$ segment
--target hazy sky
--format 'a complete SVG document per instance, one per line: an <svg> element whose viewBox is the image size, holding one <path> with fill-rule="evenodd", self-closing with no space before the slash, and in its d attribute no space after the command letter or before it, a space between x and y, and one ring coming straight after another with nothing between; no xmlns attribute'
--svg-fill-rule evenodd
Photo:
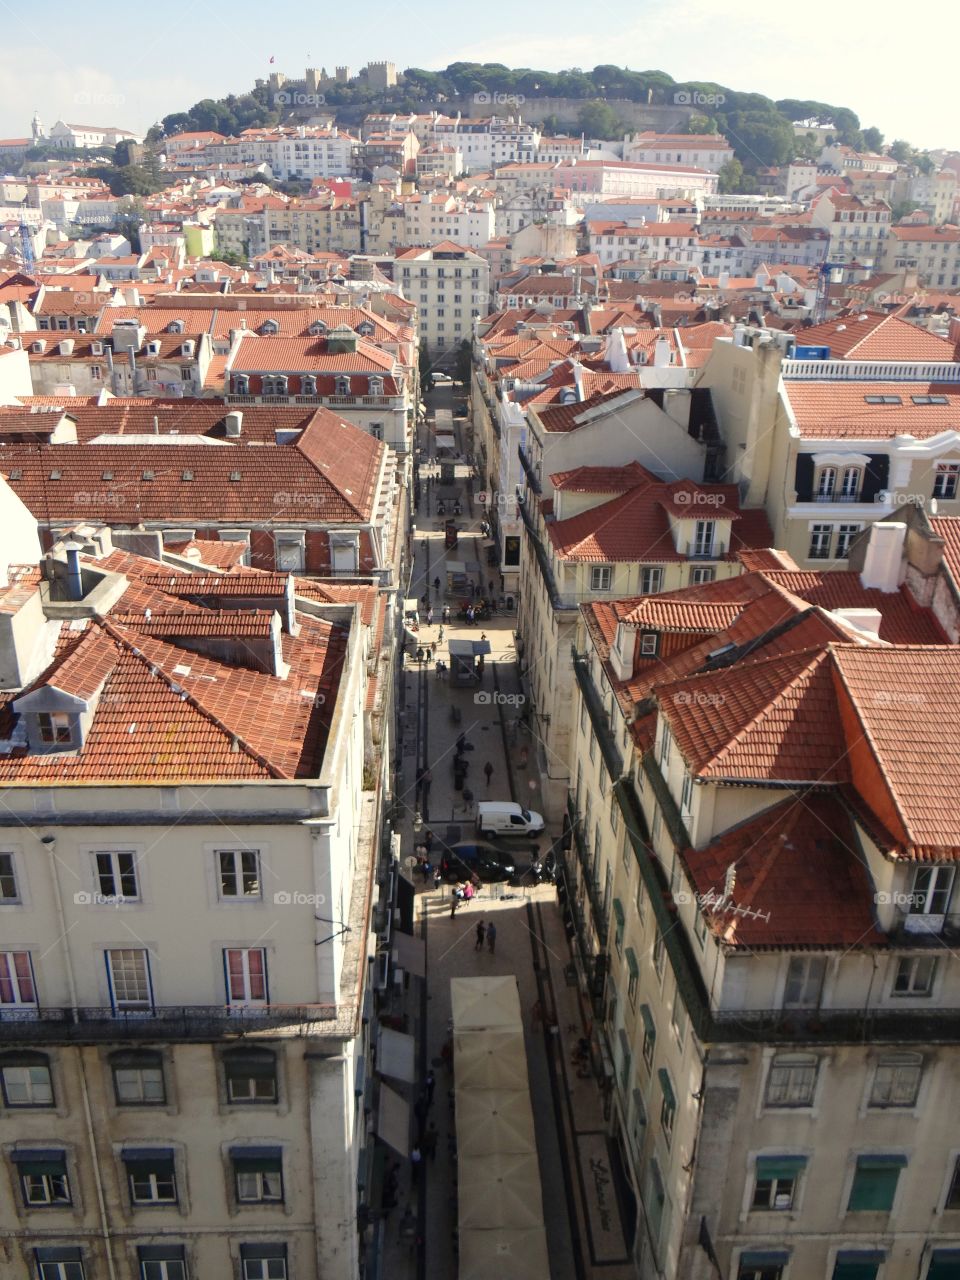
<svg viewBox="0 0 960 1280"><path fill-rule="evenodd" d="M28 5L2 0L3 34L0 43L0 137L25 136L35 108L48 128L58 117L75 123L112 124L142 132L162 115L189 107L200 98L242 92L274 68L295 77L306 66L346 64L355 70L371 59L438 69L456 60L499 62L553 70L617 62L638 70L658 68L678 79L709 80L770 96L811 98L853 108L865 125L877 125L889 140L902 136L917 146L960 148L960 121L956 106L956 39L960 31L960 13L949 4L922 20L915 35L908 30L909 14L889 0L857 0L815 11L798 4L718 5L712 0L638 0L621 8L585 6L580 0L554 0L548 7L493 0L479 6L420 0L415 5L389 0L343 5L243 0L211 5L204 0L171 0L153 11L143 5L78 7L63 0ZM593 13L597 29L582 28Z"/></svg>

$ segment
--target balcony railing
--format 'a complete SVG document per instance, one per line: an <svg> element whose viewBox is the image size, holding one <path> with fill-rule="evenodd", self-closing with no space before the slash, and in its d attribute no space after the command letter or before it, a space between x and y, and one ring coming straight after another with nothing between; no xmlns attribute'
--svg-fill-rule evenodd
<svg viewBox="0 0 960 1280"><path fill-rule="evenodd" d="M202 1041L223 1036L268 1030L293 1036L322 1033L318 1024L336 1020L338 1007L332 1004L288 1005L270 1004L261 1006L158 1006L145 1010L116 1010L109 1006L73 1007L42 1006L35 1008L4 1009L0 1014L0 1044L22 1043L103 1041L143 1039Z"/></svg>
<svg viewBox="0 0 960 1280"><path fill-rule="evenodd" d="M567 807L574 843L593 917L594 928L601 944L605 944L609 925L609 916L604 904L603 897L595 876L593 860L583 833L583 820L576 808L572 794L568 793Z"/></svg>
<svg viewBox="0 0 960 1280"><path fill-rule="evenodd" d="M532 464L522 447L518 447L518 456L529 486L536 495L540 496L542 492L542 487L540 481Z"/></svg>
<svg viewBox="0 0 960 1280"><path fill-rule="evenodd" d="M554 609L575 608L575 603L569 603L559 593L550 560L537 529L535 518L527 503L519 503L519 508L521 519L527 531L537 564L551 604Z"/></svg>
<svg viewBox="0 0 960 1280"><path fill-rule="evenodd" d="M574 649L573 654L574 671L611 781L616 782L624 772L623 757L610 726L609 719L592 678L588 661Z"/></svg>
<svg viewBox="0 0 960 1280"><path fill-rule="evenodd" d="M906 362L893 361L877 362L861 361L785 359L781 363L781 374L784 379L795 380L895 381L900 382L960 382L960 363Z"/></svg>

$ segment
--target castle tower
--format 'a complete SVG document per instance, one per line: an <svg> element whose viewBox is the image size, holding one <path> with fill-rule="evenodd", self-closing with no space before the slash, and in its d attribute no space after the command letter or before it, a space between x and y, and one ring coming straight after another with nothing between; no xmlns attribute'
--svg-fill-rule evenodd
<svg viewBox="0 0 960 1280"><path fill-rule="evenodd" d="M337 66L335 70L335 78L337 83L346 84L350 79L350 70L348 66Z"/></svg>
<svg viewBox="0 0 960 1280"><path fill-rule="evenodd" d="M43 126L37 111L35 111L31 122L32 136L35 142L45 138L45 134Z"/></svg>

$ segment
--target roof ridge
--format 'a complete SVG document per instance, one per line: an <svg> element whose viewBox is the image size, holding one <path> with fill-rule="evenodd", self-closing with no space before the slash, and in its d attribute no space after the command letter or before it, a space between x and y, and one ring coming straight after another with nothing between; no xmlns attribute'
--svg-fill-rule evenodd
<svg viewBox="0 0 960 1280"><path fill-rule="evenodd" d="M160 679L170 692L189 705L209 722L220 733L234 743L252 760L278 779L287 776L257 751L238 733L231 729L193 694L173 681L160 666L150 660L140 647L125 636L122 627L106 618L97 618L96 622L134 658L147 668L153 678ZM177 648L154 637L147 637L149 642L171 649Z"/></svg>

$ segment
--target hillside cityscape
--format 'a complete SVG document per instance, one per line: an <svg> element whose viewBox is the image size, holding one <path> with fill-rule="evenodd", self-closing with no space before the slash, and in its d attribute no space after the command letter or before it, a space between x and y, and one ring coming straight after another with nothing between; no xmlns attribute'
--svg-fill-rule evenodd
<svg viewBox="0 0 960 1280"><path fill-rule="evenodd" d="M182 79L151 128L107 93L78 92L65 120L54 95L23 108L22 134L0 142L0 1277L25 1280L960 1280L960 341L960 151L887 136L855 111L859 82L835 62L838 106L608 64L554 71L461 60L433 70L380 60L286 71L266 52L262 77L184 108ZM118 53L83 54L105 76Z"/></svg>

